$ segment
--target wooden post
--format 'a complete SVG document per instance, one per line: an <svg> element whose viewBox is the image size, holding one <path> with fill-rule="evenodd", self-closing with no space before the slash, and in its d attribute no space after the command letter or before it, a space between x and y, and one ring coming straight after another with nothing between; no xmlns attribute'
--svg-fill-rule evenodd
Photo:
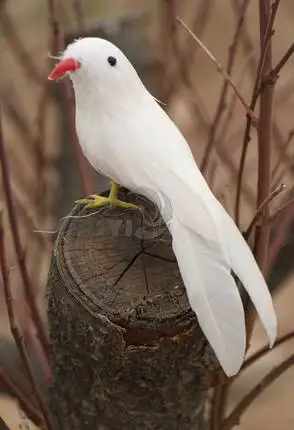
<svg viewBox="0 0 294 430"><path fill-rule="evenodd" d="M61 226L52 258L48 284L48 319L52 350L53 377L49 395L52 414L56 421L56 430L142 430L146 429L175 430L196 430L205 428L204 409L208 388L215 382L219 367L213 354L197 324L196 316L191 312L173 253L169 233L157 214L157 209L150 203L123 189L119 192L121 199L138 203L144 210L123 210L107 207L96 212L76 207Z"/></svg>

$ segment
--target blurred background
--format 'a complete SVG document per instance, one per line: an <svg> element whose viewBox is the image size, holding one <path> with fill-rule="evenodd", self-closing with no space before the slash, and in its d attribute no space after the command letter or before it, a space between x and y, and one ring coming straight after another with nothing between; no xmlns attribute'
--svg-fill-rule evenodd
<svg viewBox="0 0 294 430"><path fill-rule="evenodd" d="M205 175L214 192L230 213L234 216L238 171L246 118L244 108L229 87L219 120L216 120L224 79L195 42L174 19L177 15L183 19L223 65L227 67L236 28L242 26L231 70L231 74L246 101L250 102L260 51L258 11L258 2L248 1L244 24L240 19L243 0L184 0L171 2L166 0L78 0L56 1L56 15L66 44L75 38L87 35L103 37L117 44L128 56L135 66L145 84L178 125L190 144L198 165L203 167ZM56 41L52 36L52 19L50 15L50 1L28 0L0 0L0 106L6 155L9 165L12 196L28 271L40 306L44 309L44 294L52 246L61 218L71 210L74 200L87 194L108 188L108 181L97 174L80 155L74 141L72 124L74 103L71 92L54 83L47 82L47 75L55 63ZM288 187L272 204L273 211L293 196L293 173L294 93L293 60L290 58L276 82L273 108L272 175L273 188L284 182ZM273 223L269 256L268 279L275 298L280 334L294 330L294 281L293 272L294 232L294 208L290 206ZM240 425L241 429L289 430L294 428L294 371L293 366L257 399L243 417ZM256 210L257 157L256 130L252 129L242 191L240 224L242 231L247 228ZM258 379L293 351L294 341L291 340L268 355L243 374L232 386L229 405L233 407ZM5 209L4 196L0 183L0 203L4 208L4 229L6 236L6 249L14 302L18 310L18 317L28 341L32 335L30 325L22 299L22 280L19 274ZM278 10L273 38L273 65L277 63L294 40L294 3L290 0L282 0ZM10 374L22 384L22 371L10 334L2 292L0 298L0 364ZM2 391L0 399L0 412L12 429L25 428L26 421L15 402ZM257 322L251 352L266 342L264 333ZM203 158L209 141L213 143L213 150L203 166Z"/></svg>

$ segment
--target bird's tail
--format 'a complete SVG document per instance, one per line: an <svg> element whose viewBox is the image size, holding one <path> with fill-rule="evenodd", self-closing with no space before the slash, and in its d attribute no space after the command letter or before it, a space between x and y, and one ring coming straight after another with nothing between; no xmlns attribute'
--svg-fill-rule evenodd
<svg viewBox="0 0 294 430"><path fill-rule="evenodd" d="M173 249L176 256L191 307L197 315L199 324L208 340L226 374L232 376L238 372L244 360L246 339L244 311L239 292L231 274L229 265L225 260L218 244L207 241L180 222L177 218L173 217L169 225L173 240Z"/></svg>

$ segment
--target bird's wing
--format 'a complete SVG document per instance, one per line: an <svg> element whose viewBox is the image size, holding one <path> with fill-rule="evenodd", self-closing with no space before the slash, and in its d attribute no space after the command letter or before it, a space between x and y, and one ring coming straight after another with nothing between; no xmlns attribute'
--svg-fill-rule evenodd
<svg viewBox="0 0 294 430"><path fill-rule="evenodd" d="M268 336L271 346L276 336L277 326L276 315L273 306L271 297L266 283L248 245L232 219L213 195L196 164L186 141L175 125L159 107L153 122L159 126L152 132L148 164L153 164L149 172L159 189L171 202L172 208L180 222L210 245L214 246L222 256L222 264L226 264L236 273L250 297L257 311ZM215 258L216 254L210 257Z"/></svg>

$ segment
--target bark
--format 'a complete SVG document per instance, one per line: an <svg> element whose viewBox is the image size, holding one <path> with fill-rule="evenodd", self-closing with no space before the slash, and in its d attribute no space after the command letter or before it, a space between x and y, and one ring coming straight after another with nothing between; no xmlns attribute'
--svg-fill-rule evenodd
<svg viewBox="0 0 294 430"><path fill-rule="evenodd" d="M115 430L160 429L205 430L204 408L208 389L218 381L219 366L199 327L194 313L190 310L186 295L172 250L169 233L160 219L154 206L122 189L120 198L139 203L145 210L123 210L108 207L89 217L83 218L78 216L89 214L90 210L75 207L72 213L76 218L69 218L63 222L56 243L51 264L47 290L49 331L51 340L53 377L49 393L49 399L57 430Z"/></svg>

